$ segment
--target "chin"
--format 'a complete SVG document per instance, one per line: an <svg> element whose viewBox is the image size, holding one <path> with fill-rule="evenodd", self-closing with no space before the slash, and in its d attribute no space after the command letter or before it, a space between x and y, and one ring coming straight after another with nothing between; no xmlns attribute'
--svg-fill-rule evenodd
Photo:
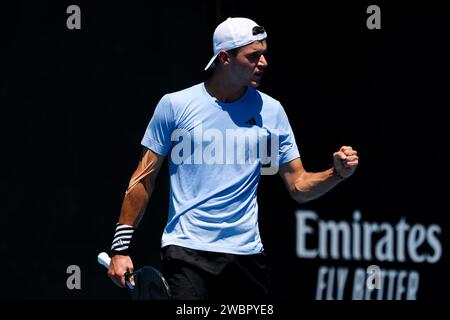
<svg viewBox="0 0 450 320"><path fill-rule="evenodd" d="M260 82L258 81L251 81L250 84L251 87L256 88L260 86Z"/></svg>

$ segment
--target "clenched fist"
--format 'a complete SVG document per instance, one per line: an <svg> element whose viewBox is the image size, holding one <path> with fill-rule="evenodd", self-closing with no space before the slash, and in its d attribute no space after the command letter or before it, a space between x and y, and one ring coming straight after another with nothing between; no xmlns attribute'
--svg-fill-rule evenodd
<svg viewBox="0 0 450 320"><path fill-rule="evenodd" d="M352 149L352 147L348 146L342 146L339 151L333 154L334 160L334 167L337 175L341 176L342 178L346 178L352 175L356 169L358 165L359 158L357 155L357 151Z"/></svg>

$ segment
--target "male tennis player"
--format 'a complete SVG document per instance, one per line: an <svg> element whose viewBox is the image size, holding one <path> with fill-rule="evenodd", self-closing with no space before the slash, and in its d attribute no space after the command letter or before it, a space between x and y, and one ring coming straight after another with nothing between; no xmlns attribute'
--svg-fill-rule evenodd
<svg viewBox="0 0 450 320"><path fill-rule="evenodd" d="M267 34L264 28L247 18L228 18L217 27L213 36L213 56L205 69L215 68L207 81L181 91L163 96L156 108L142 140L144 152L136 170L132 176L124 199L112 246L112 259L108 274L121 288L125 285L124 274L134 268L128 252L134 231L143 215L155 184L156 177L165 157L168 157L170 177L170 194L168 220L162 236L161 246L163 271L175 299L209 299L214 300L235 298L256 299L269 297L268 266L258 227L258 208L256 192L261 171L276 172L277 168L292 198L301 203L317 198L353 174L358 164L357 152L347 145L333 154L333 167L321 172L312 173L305 170L286 114L280 102L257 90L266 67Z"/></svg>

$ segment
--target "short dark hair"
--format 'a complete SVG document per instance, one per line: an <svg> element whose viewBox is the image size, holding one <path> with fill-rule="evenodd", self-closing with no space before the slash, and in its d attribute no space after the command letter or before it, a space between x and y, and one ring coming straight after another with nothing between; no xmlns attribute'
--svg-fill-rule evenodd
<svg viewBox="0 0 450 320"><path fill-rule="evenodd" d="M252 34L255 35L260 34L265 32L265 31L264 27L260 26L254 26L252 30ZM236 57L242 47L238 47L227 51L227 53L228 53L233 56ZM214 62L214 65L216 65L219 63L218 56L217 56ZM261 41L263 40L259 40L257 41Z"/></svg>
<svg viewBox="0 0 450 320"><path fill-rule="evenodd" d="M255 26L254 28L253 26L252 33L253 35L257 35L265 32L265 31L264 27L260 26Z"/></svg>
<svg viewBox="0 0 450 320"><path fill-rule="evenodd" d="M239 51L242 47L237 47L239 48L235 48L227 51L226 52L235 57L236 57ZM217 66L219 63L219 56L217 56L214 61L214 65Z"/></svg>
<svg viewBox="0 0 450 320"><path fill-rule="evenodd" d="M256 35L264 33L265 31L264 27L260 26L255 26L254 28L253 26L252 33L254 35ZM237 55L239 51L242 47L239 47L226 51L233 56L235 56ZM261 41L260 39L259 41Z"/></svg>
<svg viewBox="0 0 450 320"><path fill-rule="evenodd" d="M235 56L237 55L239 51L242 47L237 47L239 48L235 48L227 51L230 55Z"/></svg>

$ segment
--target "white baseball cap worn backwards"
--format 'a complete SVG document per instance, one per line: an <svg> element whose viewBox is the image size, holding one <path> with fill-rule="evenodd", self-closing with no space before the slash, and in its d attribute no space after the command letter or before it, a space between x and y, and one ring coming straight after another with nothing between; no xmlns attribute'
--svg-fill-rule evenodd
<svg viewBox="0 0 450 320"><path fill-rule="evenodd" d="M247 45L253 42L267 38L267 34L262 27L252 20L247 18L229 18L220 24L219 24L215 30L213 36L213 49L214 55L206 66L205 70L209 69L213 65L214 61L220 52L230 50Z"/></svg>

